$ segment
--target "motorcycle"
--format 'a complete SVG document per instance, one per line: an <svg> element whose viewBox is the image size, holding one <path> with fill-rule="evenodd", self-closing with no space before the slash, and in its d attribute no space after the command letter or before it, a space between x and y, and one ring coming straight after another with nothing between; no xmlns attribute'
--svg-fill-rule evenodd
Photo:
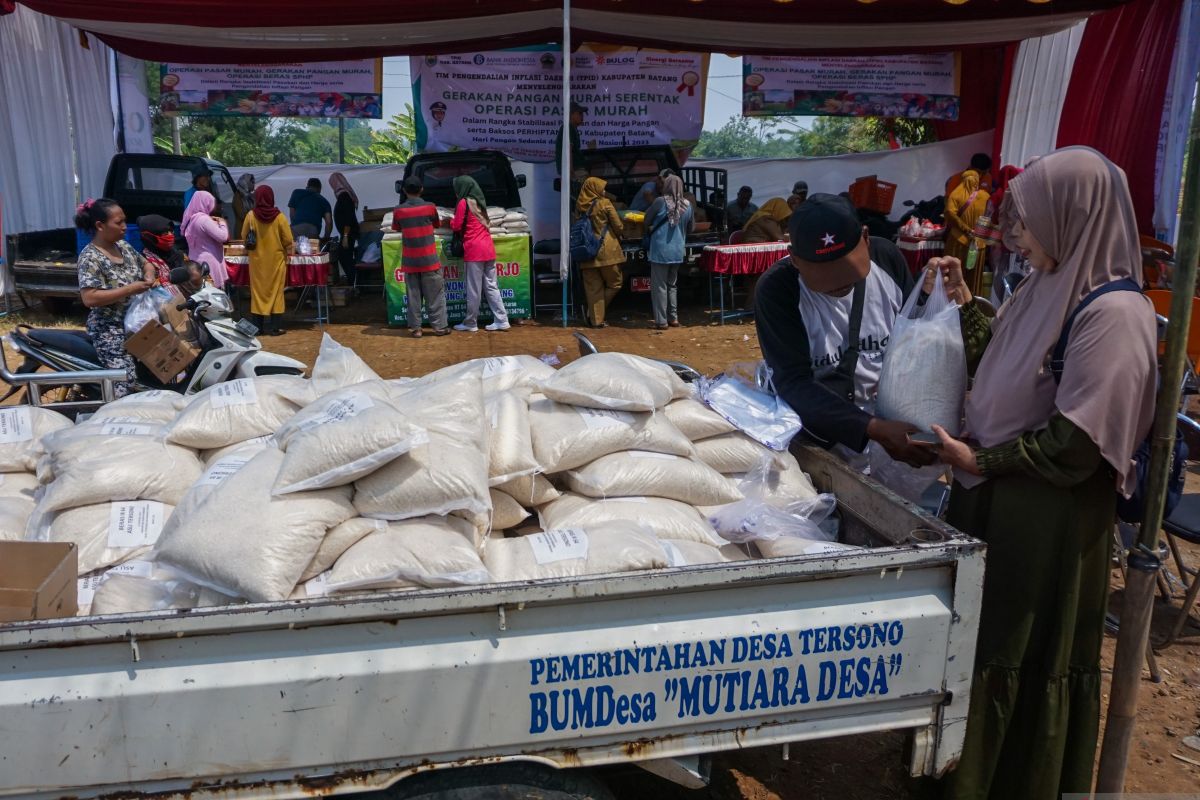
<svg viewBox="0 0 1200 800"><path fill-rule="evenodd" d="M67 329L43 329L19 324L8 337L8 344L24 358L15 371L9 371L6 355L0 347L0 378L11 386L1 403L25 387L29 390L28 402L73 411L91 410L112 399L111 384L125 377L103 366L86 331ZM205 284L175 308L189 313L198 333L200 354L175 381L167 383L158 380L139 364L133 391L164 389L191 395L222 382L266 375L302 375L308 367L303 362L263 350L256 336L258 329L247 320L232 320L233 306L226 292ZM70 398L64 402L41 403L42 390L55 386L66 386ZM191 278L186 267L179 267L171 271L171 283L177 287L187 287Z"/></svg>

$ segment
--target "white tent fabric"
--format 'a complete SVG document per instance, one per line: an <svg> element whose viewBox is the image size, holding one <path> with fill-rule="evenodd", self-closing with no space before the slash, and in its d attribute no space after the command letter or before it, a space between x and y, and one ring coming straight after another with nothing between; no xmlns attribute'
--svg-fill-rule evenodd
<svg viewBox="0 0 1200 800"><path fill-rule="evenodd" d="M110 105L109 48L88 35L89 50L82 47L78 31L57 20L18 6L14 13L0 18L0 52L7 54L0 62L0 95L4 100L4 114L0 115L0 193L4 198L4 231L8 234L70 226L77 201L76 168L79 164L79 190L86 196L100 195L109 160L115 151L114 122Z"/></svg>
<svg viewBox="0 0 1200 800"><path fill-rule="evenodd" d="M149 108L144 61L121 54L116 54L117 72L124 137L124 151L128 153L154 153L152 124Z"/></svg>
<svg viewBox="0 0 1200 800"><path fill-rule="evenodd" d="M747 185L753 189L755 202L759 203L772 197L788 197L795 180L806 180L811 192L841 193L857 178L874 174L881 180L898 185L892 217L898 217L903 211L902 203L906 200L920 201L943 194L945 182L950 175L966 168L973 153L990 152L994 131L986 132L936 143L897 150L819 158L781 159L690 159L688 165L724 168L728 171L728 190L731 198L740 186Z"/></svg>
<svg viewBox="0 0 1200 800"><path fill-rule="evenodd" d="M1031 158L1047 154L1055 149L1063 105L1086 23L1081 22L1071 28L1049 36L1026 40L1021 43L1014 64L1006 112L1000 163L1022 166Z"/></svg>
<svg viewBox="0 0 1200 800"><path fill-rule="evenodd" d="M1200 70L1200 0L1185 0L1181 5L1179 28L1174 64L1170 76L1164 110L1163 129L1160 137L1155 182L1156 197L1153 224L1161 239L1173 243L1177 234L1180 193L1192 105L1198 100L1194 95L1197 75Z"/></svg>

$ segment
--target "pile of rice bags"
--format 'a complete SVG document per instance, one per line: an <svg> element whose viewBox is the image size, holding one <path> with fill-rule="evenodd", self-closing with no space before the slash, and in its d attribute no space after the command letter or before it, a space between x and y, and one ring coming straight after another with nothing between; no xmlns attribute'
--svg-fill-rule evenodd
<svg viewBox="0 0 1200 800"><path fill-rule="evenodd" d="M492 357L452 365L419 378L382 379L351 351L325 336L311 379L273 375L224 383L187 398L169 392L147 392L110 403L80 425L43 409L21 407L0 411L0 538L74 542L79 547L80 613L118 613L311 598L357 592L396 591L655 569L746 559L750 551L719 536L708 515L743 501L743 475L768 463L780 505L817 495L792 456L762 448L700 402L669 367L646 358L616 353L594 354L556 370L532 356Z"/></svg>

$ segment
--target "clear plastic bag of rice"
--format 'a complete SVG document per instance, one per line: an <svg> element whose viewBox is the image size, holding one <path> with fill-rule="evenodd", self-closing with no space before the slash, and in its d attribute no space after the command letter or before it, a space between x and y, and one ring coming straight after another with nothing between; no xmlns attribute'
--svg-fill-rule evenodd
<svg viewBox="0 0 1200 800"><path fill-rule="evenodd" d="M664 410L667 417L684 435L694 442L712 437L734 432L736 428L722 416L698 400L688 397L670 402Z"/></svg>
<svg viewBox="0 0 1200 800"><path fill-rule="evenodd" d="M187 404L190 399L177 392L166 390L151 390L130 394L101 406L87 421L93 423L114 419L124 420L139 419L158 424L166 424L172 421Z"/></svg>
<svg viewBox="0 0 1200 800"><path fill-rule="evenodd" d="M586 529L576 528L553 530L512 538L489 538L484 554L484 562L493 579L498 582L525 581L608 573L618 573L669 567L667 554L654 534L639 524L622 521L596 524Z"/></svg>
<svg viewBox="0 0 1200 800"><path fill-rule="evenodd" d="M372 588L401 588L412 585L434 587L488 583L488 574L474 544L474 531L470 524L455 517L422 517L388 524L385 530L372 532L347 549L333 566L328 579L330 591Z"/></svg>
<svg viewBox="0 0 1200 800"><path fill-rule="evenodd" d="M644 526L663 539L692 541L715 547L727 544L716 533L712 526L695 507L675 500L642 496L598 499L567 492L559 498L539 508L539 515L542 528L547 530L560 528L587 527L594 524L622 521L631 521Z"/></svg>
<svg viewBox="0 0 1200 800"><path fill-rule="evenodd" d="M489 425L489 484L495 486L541 470L533 451L530 427L529 406L529 389L518 388L500 392L495 392L485 397L485 411Z"/></svg>
<svg viewBox="0 0 1200 800"><path fill-rule="evenodd" d="M39 456L36 446L43 436L58 430L71 427L72 420L54 411L31 406L23 405L0 409L0 472L33 472Z"/></svg>
<svg viewBox="0 0 1200 800"><path fill-rule="evenodd" d="M327 333L323 333L317 357L311 372L311 381L314 391L317 396L366 381L377 381L381 378L353 350L338 343Z"/></svg>
<svg viewBox="0 0 1200 800"><path fill-rule="evenodd" d="M583 466L607 454L625 450L642 450L686 456L694 452L691 442L670 423L665 414L658 414L584 408L555 402L544 397L535 396L530 403L530 427L535 457L545 472L556 473Z"/></svg>
<svg viewBox="0 0 1200 800"><path fill-rule="evenodd" d="M640 451L626 451L603 456L591 463L565 474L566 485L574 492L597 498L650 496L672 499L695 506L718 505L742 500L742 494L723 476L701 462L678 456Z"/></svg>
<svg viewBox="0 0 1200 800"><path fill-rule="evenodd" d="M547 398L565 404L591 408L641 412L650 412L663 407L674 398L687 396L688 391L685 383L667 365L636 356L618 353L595 353L578 359L558 370L556 374L542 383L539 389Z"/></svg>
<svg viewBox="0 0 1200 800"><path fill-rule="evenodd" d="M50 542L71 542L77 546L78 574L82 575L140 557L148 553L158 540L174 509L172 505L151 501L122 501L71 508L42 518L27 533L27 540Z"/></svg>
<svg viewBox="0 0 1200 800"><path fill-rule="evenodd" d="M299 410L315 399L315 390L308 380L295 376L264 376L221 383L199 392L167 430L167 440L172 443L202 450L216 449L273 433Z"/></svg>

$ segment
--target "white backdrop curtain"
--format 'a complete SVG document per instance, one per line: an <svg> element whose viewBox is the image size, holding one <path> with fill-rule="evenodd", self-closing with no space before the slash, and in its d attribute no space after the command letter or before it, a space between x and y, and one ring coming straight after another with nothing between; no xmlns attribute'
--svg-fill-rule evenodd
<svg viewBox="0 0 1200 800"><path fill-rule="evenodd" d="M4 233L70 227L77 200L76 169L80 164L80 188L93 197L102 191L105 172L115 148L110 95L109 49L90 34L87 38L90 49L83 49L78 31L66 24L18 5L14 13L0 18L0 53L8 54L0 60L0 92L5 110L0 116L0 193L3 197Z"/></svg>
<svg viewBox="0 0 1200 800"><path fill-rule="evenodd" d="M1001 151L1001 163L1022 166L1032 157L1044 155L1055 149L1063 105L1086 22L1082 22L1056 34L1026 40L1021 43L1014 64L1006 112Z"/></svg>

